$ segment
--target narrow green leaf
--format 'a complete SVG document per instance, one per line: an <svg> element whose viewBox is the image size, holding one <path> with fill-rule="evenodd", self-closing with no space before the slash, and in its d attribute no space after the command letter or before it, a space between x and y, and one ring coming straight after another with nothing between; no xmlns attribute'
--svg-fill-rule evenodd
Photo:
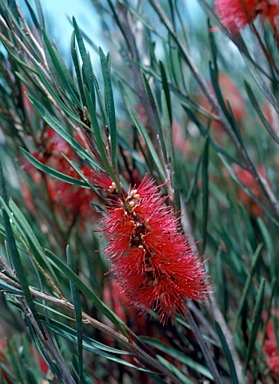
<svg viewBox="0 0 279 384"><path fill-rule="evenodd" d="M72 177L62 173L50 167L45 165L39 161L33 156L24 149L20 147L20 150L27 160L38 169L47 174L65 182L70 184L75 185L80 187L89 188L87 184L83 181Z"/></svg>
<svg viewBox="0 0 279 384"><path fill-rule="evenodd" d="M227 341L223 332L222 329L217 321L215 321L215 323L216 329L222 345L224 353L228 363L231 375L230 379L233 381L230 381L234 384L239 384L239 383L235 367L231 354Z"/></svg>
<svg viewBox="0 0 279 384"><path fill-rule="evenodd" d="M82 282L79 278L67 265L67 264L50 251L46 249L46 253L52 262L56 269L63 273L69 280L73 282L80 291L84 293L88 300L89 300L95 305L98 310L102 313L115 324L120 331L126 335L125 328L127 328L126 324L121 320L117 316L114 312L109 309L98 297L86 284Z"/></svg>
<svg viewBox="0 0 279 384"><path fill-rule="evenodd" d="M169 87L166 73L164 65L161 61L159 61L161 76L162 81L162 85L165 96L167 106L169 115L170 123L172 123L172 113L171 100L171 96Z"/></svg>
<svg viewBox="0 0 279 384"><path fill-rule="evenodd" d="M231 120L229 115L228 110L223 97L222 92L219 85L218 80L218 74L217 74L212 66L212 64L210 60L209 63L209 68L212 86L213 86L218 102L223 112L229 121Z"/></svg>
<svg viewBox="0 0 279 384"><path fill-rule="evenodd" d="M166 180L165 172L161 164L161 162L158 156L151 140L144 126L137 115L137 114L123 85L124 84L120 84L120 86L123 98L129 113L136 127L140 134L143 138L152 157L155 165L157 169L162 180Z"/></svg>
<svg viewBox="0 0 279 384"><path fill-rule="evenodd" d="M99 52L100 56L102 71L104 83L104 90L106 105L106 110L108 118L110 138L111 153L111 157L112 163L115 168L116 165L116 122L114 102L113 91L111 82L110 65L110 56L108 52L107 58L104 54L101 48L99 48Z"/></svg>
<svg viewBox="0 0 279 384"><path fill-rule="evenodd" d="M18 296L24 296L22 290L16 288L12 285L9 284L5 281L0 279L0 286L1 290L5 292L6 293Z"/></svg>
<svg viewBox="0 0 279 384"><path fill-rule="evenodd" d="M33 9L28 0L25 0L25 2L27 6L29 12L32 20L37 30L40 31L40 25L38 20Z"/></svg>
<svg viewBox="0 0 279 384"><path fill-rule="evenodd" d="M7 350L9 355L11 359L12 366L15 370L16 375L21 384L29 384L25 369L23 368L22 363L20 360L20 356L17 352L17 348L14 342L14 340L8 340L7 338Z"/></svg>
<svg viewBox="0 0 279 384"><path fill-rule="evenodd" d="M76 325L77 343L78 357L79 379L82 384L83 381L83 350L82 348L83 336L82 313L80 300L79 295L79 293L75 285L72 281L70 281L70 285L73 302L74 306L75 314ZM74 272L75 265L73 260L69 246L67 246L66 251L67 260L69 267Z"/></svg>
<svg viewBox="0 0 279 384"><path fill-rule="evenodd" d="M214 33L212 31L212 27L211 23L210 18L207 19L208 31L208 35L209 39L210 47L212 58L214 69L214 71L218 77L218 66L217 61L218 49L216 45Z"/></svg>
<svg viewBox="0 0 279 384"><path fill-rule="evenodd" d="M270 259L269 263L270 269L270 274L272 278L276 277L277 275L277 259L276 259L274 247L273 242L267 227L266 226L263 220L259 217L258 216L257 221L260 230L265 244L268 251L269 259Z"/></svg>
<svg viewBox="0 0 279 384"><path fill-rule="evenodd" d="M83 340L83 348L88 351L105 358L109 360L126 366L141 371L150 373L150 371L144 368L139 367L132 364L120 358L109 353L102 349L96 347L96 342L92 346L92 342L88 338L84 337ZM75 344L77 343L77 339L76 332L72 328L68 327L61 323L52 320L51 323L45 323L45 326L49 328L54 332L61 336L61 337L65 338ZM126 354L127 352L121 350L121 354Z"/></svg>
<svg viewBox="0 0 279 384"><path fill-rule="evenodd" d="M75 31L73 31L71 37L71 53L75 69L76 73L77 79L80 95L81 101L83 106L87 105L86 104L84 93L83 88L84 90L84 85L82 79L81 70L78 56L77 51L75 44L75 37L76 39Z"/></svg>
<svg viewBox="0 0 279 384"><path fill-rule="evenodd" d="M26 277L26 273L24 270L20 257L16 244L11 225L9 217L5 209L2 208L2 212L4 225L6 234L6 237L9 254L12 260L15 269L26 300L40 328L42 329L37 313L33 300L32 296L30 292L28 282ZM4 202L8 205L8 196L6 190L3 171L1 161L0 163L0 195Z"/></svg>
<svg viewBox="0 0 279 384"><path fill-rule="evenodd" d="M75 89L75 85L67 68L58 52L54 50L54 49L50 43L46 34L44 30L42 30L42 36L47 50L50 57L55 70L62 85L69 94L73 101L76 105L82 108L83 107L80 103L77 90Z"/></svg>
<svg viewBox="0 0 279 384"><path fill-rule="evenodd" d="M201 175L202 177L202 203L203 217L202 232L203 236L202 253L204 252L206 246L207 238L207 224L208 220L209 198L209 178L208 174L209 154L209 140L208 135L205 139L203 150L202 161Z"/></svg>
<svg viewBox="0 0 279 384"><path fill-rule="evenodd" d="M225 166L233 180L244 190L246 194L250 197L263 209L266 214L275 225L279 226L279 223L267 209L256 197L249 189L249 188L240 181L236 176L233 170L221 154L218 155Z"/></svg>
<svg viewBox="0 0 279 384"><path fill-rule="evenodd" d="M241 166L241 164L226 151L221 147L213 140L211 136L208 135L208 130L203 127L203 126L196 117L192 110L187 107L184 105L182 105L184 110L185 110L189 117L196 125L200 131L203 137L204 136L209 136L209 139L210 143L219 154L224 156L225 157L229 160Z"/></svg>
<svg viewBox="0 0 279 384"><path fill-rule="evenodd" d="M50 114L41 103L37 102L34 98L29 96L29 100L30 100L34 107L44 120L63 138L68 144L75 149L77 154L82 158L88 160L90 164L91 164L96 168L102 170L101 166L94 160L76 140L64 129L63 128L59 120Z"/></svg>
<svg viewBox="0 0 279 384"><path fill-rule="evenodd" d="M264 302L264 301L265 279L262 279L257 296L254 311L252 322L252 327L250 335L249 340L248 346L245 359L245 366L244 371L246 371L253 351L256 340L259 327L262 320L262 313Z"/></svg>
<svg viewBox="0 0 279 384"><path fill-rule="evenodd" d="M153 113L154 125L156 125L152 127L153 131L159 134L159 138L161 146L161 149L166 163L168 161L166 147L165 141L164 128L161 124L160 121L159 112L158 114L159 109L158 104L147 79L143 71L141 73L146 94L148 98L149 104Z"/></svg>
<svg viewBox="0 0 279 384"><path fill-rule="evenodd" d="M255 65L255 62L250 60L246 57L244 55L244 59L248 68L250 72L250 73L261 90L266 98L269 102L275 109L278 113L279 111L279 105L278 101L271 92L268 86L264 80L263 79L261 72L263 72L263 70L257 65Z"/></svg>
<svg viewBox="0 0 279 384"><path fill-rule="evenodd" d="M267 130L270 135L277 144L279 144L279 138L276 134L274 130L270 125L268 121L262 111L262 109L259 105L253 91L252 90L249 84L245 81L245 85L247 93L252 104L258 115L264 126Z"/></svg>
<svg viewBox="0 0 279 384"><path fill-rule="evenodd" d="M41 28L45 29L45 23L44 16L40 0L35 0L36 7L38 15Z"/></svg>
<svg viewBox="0 0 279 384"><path fill-rule="evenodd" d="M140 339L142 339L149 345L163 352L177 360L186 365L197 372L211 380L213 379L213 378L209 370L204 366L198 363L194 360L185 354L170 346L161 342L159 340L146 337L144 337Z"/></svg>
<svg viewBox="0 0 279 384"><path fill-rule="evenodd" d="M76 107L74 107L74 112L70 109L71 105L71 101L69 101L69 106L62 100L61 99L61 95L54 88L52 84L48 80L45 76L40 68L35 63L34 65L37 71L37 75L38 75L42 83L61 109L69 117L75 122L79 125L80 125L87 130L91 129L80 119L80 118L76 113ZM31 92L29 88L27 96L30 99L35 99L36 101L36 94ZM23 82L24 80L22 77L18 72L17 75ZM26 83L27 87L29 86L28 82L27 84ZM45 108L47 104L44 104ZM50 105L49 108L53 108Z"/></svg>
<svg viewBox="0 0 279 384"><path fill-rule="evenodd" d="M83 78L83 83L87 86L90 92L92 102L95 107L95 95L94 84L93 80L95 76L94 75L92 67L89 53L86 50L84 42L82 36L82 34L74 17L73 18L73 24L78 45L83 65L83 71L82 71L84 79Z"/></svg>
<svg viewBox="0 0 279 384"><path fill-rule="evenodd" d="M89 97L89 93L86 87L85 86L84 91L84 92L88 108L89 115L91 120L91 122L95 136L96 143L102 159L105 167L106 167L106 170L111 177L115 183L118 190L120 191L121 189L119 182L117 179L109 162L104 144L102 139L100 130L98 122L95 111L94 111L91 99Z"/></svg>
<svg viewBox="0 0 279 384"><path fill-rule="evenodd" d="M181 383L186 384L193 384L194 382L189 379L176 367L167 360L161 356L160 355L156 355L157 359L171 372L176 375L181 382Z"/></svg>
<svg viewBox="0 0 279 384"><path fill-rule="evenodd" d="M249 291L252 278L257 268L259 260L260 260L261 252L263 245L264 244L260 243L257 248L253 256L251 266L248 274L246 280L243 290L243 293L241 298L240 301L235 319L234 329L234 333L235 332L238 326L240 319L241 314L242 314L247 297Z"/></svg>
<svg viewBox="0 0 279 384"><path fill-rule="evenodd" d="M175 153L173 143L172 129L168 106L167 107L167 102L164 90L162 90L161 96L161 100L163 119L166 131L166 136L165 140L167 151L169 157L168 162L170 162L172 187L174 195L174 206L176 212L180 211L180 195L178 187L178 173L175 158Z"/></svg>
<svg viewBox="0 0 279 384"><path fill-rule="evenodd" d="M187 193L185 200L186 205L190 200L193 194L195 187L196 187L199 175L199 171L202 161L202 154L200 155L194 170L194 174L190 182L190 184L188 188Z"/></svg>
<svg viewBox="0 0 279 384"><path fill-rule="evenodd" d="M50 264L44 253L41 246L30 225L18 207L13 200L10 200L10 207L16 221L17 227L20 230L25 233L28 240L29 247L33 252L35 258L41 267L46 268L49 270L55 280L55 284L59 287L59 281L56 276L53 269Z"/></svg>

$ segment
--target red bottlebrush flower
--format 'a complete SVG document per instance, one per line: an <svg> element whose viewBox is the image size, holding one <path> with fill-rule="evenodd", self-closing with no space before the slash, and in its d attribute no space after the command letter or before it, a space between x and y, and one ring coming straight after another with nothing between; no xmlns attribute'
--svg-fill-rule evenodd
<svg viewBox="0 0 279 384"><path fill-rule="evenodd" d="M262 20L269 20L273 27L277 23L276 20L279 15L279 4L278 0L215 0L215 9L218 16L222 21L225 27L229 28L233 33L237 33L241 29L252 22L259 14Z"/></svg>
<svg viewBox="0 0 279 384"><path fill-rule="evenodd" d="M267 325L266 334L266 339L263 346L264 351L266 355L266 358L267 364L270 369L274 374L279 376L279 351L277 347L276 337L275 334L273 325L271 321L272 320L270 320Z"/></svg>
<svg viewBox="0 0 279 384"><path fill-rule="evenodd" d="M79 187L72 185L51 177L46 177L47 192L51 200L54 204L55 209L60 215L64 222L72 223L78 216L79 223L82 227L86 222L92 218L92 212L96 217L96 212L92 211L90 203L96 197L92 190ZM53 129L49 128L45 131L43 139L38 151L32 153L33 156L42 163L55 169L67 175L76 178L80 178L63 156L62 153L70 159L74 161L78 161L78 157L67 142L60 137ZM34 182L39 184L41 180L41 174L28 161L23 160L22 168L31 176ZM32 201L32 196L28 188L27 184L23 184L25 188L23 190L27 205L31 208L31 212L34 212L34 205ZM92 179L93 172L91 168L86 165L82 165L81 171L88 179ZM106 180L104 176L100 176L100 180Z"/></svg>
<svg viewBox="0 0 279 384"><path fill-rule="evenodd" d="M110 176L103 172L93 172L95 173L91 173L89 180L94 184L101 188L102 188L112 193L115 191L116 191L116 186L114 182L112 180Z"/></svg>
<svg viewBox="0 0 279 384"><path fill-rule="evenodd" d="M104 254L110 258L112 270L130 301L143 313L150 309L156 311L160 318L161 322L165 323L169 317L173 317L176 311L183 314L185 307L185 298L196 300L201 300L206 298L209 292L208 283L205 282L205 272L203 268L203 263L194 253L181 229L172 209L165 204L165 198L161 196L156 185L150 177L146 176L137 189L131 189L126 198L118 198L113 207L109 208L108 214L103 220L103 230L109 244Z"/></svg>

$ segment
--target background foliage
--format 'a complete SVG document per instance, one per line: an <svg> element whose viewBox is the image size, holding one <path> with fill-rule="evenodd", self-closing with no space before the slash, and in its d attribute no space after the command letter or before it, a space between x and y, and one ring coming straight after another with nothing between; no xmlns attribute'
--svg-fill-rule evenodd
<svg viewBox="0 0 279 384"><path fill-rule="evenodd" d="M89 30L85 30L72 18L71 63L67 65L54 41L50 42L39 0L34 8L26 1L29 12L28 24L14 1L0 0L0 37L1 41L0 84L1 208L0 225L1 349L0 358L2 383L104 383L167 382L182 383L213 382L213 369L219 371L219 383L278 383L279 361L277 326L278 316L278 146L279 140L278 107L278 47L271 28L257 21L236 37L224 28L214 13L212 3L200 0L205 17L194 29L190 19L183 16L185 4L181 1L92 1L92 6L98 13L108 53L97 47ZM115 182L135 186L148 171L162 187L162 193L170 195L168 203L181 212L182 226L198 254L210 257L205 266L212 280L212 293L205 304L187 303L214 360L214 366L210 365L201 351L193 324L180 316L163 326L152 311L142 318L129 304L109 271L109 262L101 256L106 244L100 232L99 219L103 216L106 197L93 183L92 174L101 170L110 175ZM99 61L92 61L88 52L89 47L98 53Z"/></svg>

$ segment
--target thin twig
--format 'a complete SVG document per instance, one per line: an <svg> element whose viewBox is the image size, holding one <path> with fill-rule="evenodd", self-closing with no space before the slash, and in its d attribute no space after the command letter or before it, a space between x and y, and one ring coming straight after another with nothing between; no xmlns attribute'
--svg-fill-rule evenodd
<svg viewBox="0 0 279 384"><path fill-rule="evenodd" d="M35 329L36 333L44 346L49 353L51 357L57 364L59 368L62 379L65 384L76 384L60 352L55 345L47 330L44 328L41 329L38 324L24 297L19 297L19 303L26 317L29 321L33 328ZM15 281L11 278L7 276L2 272L0 272L0 279L6 282L16 288L21 290L20 284ZM4 258L0 256L0 265L5 268L12 277L13 275L16 279L16 274L12 269L6 262ZM30 292L34 289L29 288Z"/></svg>
<svg viewBox="0 0 279 384"><path fill-rule="evenodd" d="M142 360L146 361L150 365L157 369L161 373L165 375L171 379L174 384L181 384L180 380L174 375L170 372L158 361L141 349L138 345L131 341L125 336L111 328L107 325L100 322L84 312L82 312L82 319L85 324L89 324L95 328L110 336L116 340L126 345L129 350L133 351L136 356ZM73 305L64 298L58 298L53 296L34 289L30 287L30 292L34 298L38 298L38 299L53 303L53 304L66 309L74 313L75 309ZM0 272L0 280L2 280L14 287L21 290L21 285L4 274L5 273Z"/></svg>

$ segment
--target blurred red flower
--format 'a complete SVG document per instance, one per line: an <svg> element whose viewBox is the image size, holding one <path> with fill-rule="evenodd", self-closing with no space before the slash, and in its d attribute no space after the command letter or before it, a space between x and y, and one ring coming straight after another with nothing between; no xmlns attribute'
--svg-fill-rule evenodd
<svg viewBox="0 0 279 384"><path fill-rule="evenodd" d="M237 165L234 165L233 168L236 176L250 191L259 201L262 201L263 195L262 191L259 187L257 182L251 172L248 171L242 168ZM243 203L243 205L247 207L254 216L258 216L262 214L262 208L249 196L246 193L240 186L238 192L238 196L239 200ZM265 177L265 169L262 165L256 168L260 176Z"/></svg>
<svg viewBox="0 0 279 384"><path fill-rule="evenodd" d="M206 274L203 268L203 263L194 253L185 236L180 229L178 221L173 211L164 203L166 198L162 197L150 176L146 176L137 189L131 189L125 198L119 197L109 209L107 216L103 218L103 230L108 241L108 246L105 251L105 255L109 257L112 263L111 268L129 300L143 313L150 309L157 312L162 323L166 323L169 318L174 316L176 311L183 314L185 307L185 297L195 300L205 299L209 292L208 284L205 280Z"/></svg>
<svg viewBox="0 0 279 384"><path fill-rule="evenodd" d="M279 8L279 4L278 0L215 0L215 7L216 13L226 28L230 29L233 33L237 33L241 29L252 22L259 14L262 21L268 20L275 29L278 24Z"/></svg>
<svg viewBox="0 0 279 384"><path fill-rule="evenodd" d="M224 72L220 72L218 76L218 83L223 96L224 101L227 108L229 111L229 104L239 127L241 127L241 121L246 117L247 111L244 100L240 91L230 77ZM223 144L223 136L224 130L218 121L212 120L211 127L212 125L213 134L215 139L219 144ZM197 102L200 106L204 108L209 112L211 109L211 105L207 98L202 94L198 96ZM210 90L214 93L214 89L210 83L209 86ZM215 116L214 110L213 112L210 112ZM202 121L204 120L202 117ZM204 123L207 124L207 122Z"/></svg>
<svg viewBox="0 0 279 384"><path fill-rule="evenodd" d="M264 351L266 355L266 358L267 364L270 369L274 374L279 375L279 351L277 347L276 336L275 334L273 325L271 320L270 320L267 325L266 334L266 339L263 346Z"/></svg>
<svg viewBox="0 0 279 384"><path fill-rule="evenodd" d="M46 182L47 192L54 205L56 212L60 215L64 222L73 222L78 217L82 226L88 219L92 217L92 209L90 209L90 204L94 197L92 190L76 186L51 177L45 177ZM79 179L78 175L63 156L62 153L73 161L79 161L78 157L67 142L63 139L51 128L47 128L44 134L43 138L37 151L33 151L32 155L42 163L53 168L58 171L72 177ZM41 174L35 167L25 160L22 160L22 167L31 177L37 185L42 181ZM32 203L32 196L26 182L23 182L23 193L26 199L26 204L33 212L35 208ZM93 172L91 168L85 164L81 164L80 171L89 179L93 176Z"/></svg>
<svg viewBox="0 0 279 384"><path fill-rule="evenodd" d="M2 365L0 372L0 377L4 378L6 383L14 383L14 379L11 378L16 374L16 370L13 364L14 362L14 358L15 357L11 358L6 342L2 337L0 340L0 365ZM30 343L29 350L24 351L31 355L34 364L38 364L38 369L42 374L43 377L48 373L49 369L46 362L42 356L34 346ZM18 361L18 363L24 363L24 358L22 361ZM9 358L9 363L7 360L6 353ZM20 356L24 357L21 350ZM42 384L46 380L42 379ZM51 375L53 380L55 376ZM13 351L18 353L20 351ZM4 368L7 367L7 369Z"/></svg>

